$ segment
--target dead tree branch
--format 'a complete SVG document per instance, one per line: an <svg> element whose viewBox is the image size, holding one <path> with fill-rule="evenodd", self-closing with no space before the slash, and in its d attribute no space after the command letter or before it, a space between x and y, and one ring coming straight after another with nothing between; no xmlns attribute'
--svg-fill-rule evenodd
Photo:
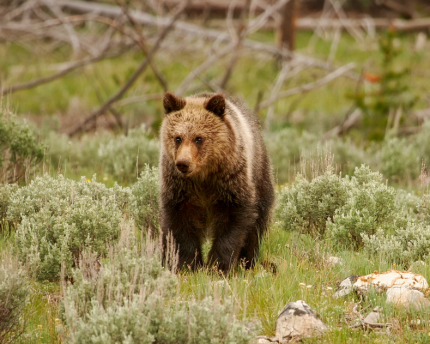
<svg viewBox="0 0 430 344"><path fill-rule="evenodd" d="M87 65L106 59L113 58L117 57L123 54L127 49L124 49L119 52L111 54L104 52L95 57L88 57L74 63L63 69L57 73L49 76L40 78L24 83L16 85L11 86L0 90L0 95L10 94L21 90L30 89L50 82L60 78L70 73L75 70Z"/></svg>
<svg viewBox="0 0 430 344"><path fill-rule="evenodd" d="M169 25L165 26L158 36L156 41L145 59L140 65L134 72L127 82L98 109L88 116L80 123L67 132L71 136L72 136L83 130L87 124L93 121L100 116L106 112L114 102L121 98L126 92L134 83L146 68L149 64L149 59L153 56L160 46L162 42L170 31L174 28L174 24L180 15L184 10L189 1L185 1L178 10L176 10L170 21Z"/></svg>
<svg viewBox="0 0 430 344"><path fill-rule="evenodd" d="M166 79L158 69L152 60L148 53L148 50L145 43L145 39L142 33L142 31L138 24L130 14L127 6L120 0L115 0L121 7L125 15L134 28L138 38L137 42L139 46L143 53L147 56L149 65L165 93L166 91L167 93L168 87Z"/></svg>
<svg viewBox="0 0 430 344"><path fill-rule="evenodd" d="M339 68L333 72L314 82L310 83L291 89L281 92L278 94L273 96L260 104L259 109L265 108L271 105L280 99L292 96L298 94L308 92L312 90L322 86L330 82L343 75L344 75L355 67L355 63L350 63Z"/></svg>
<svg viewBox="0 0 430 344"><path fill-rule="evenodd" d="M243 7L239 22L238 27L235 31L234 38L235 44L231 58L226 70L221 80L220 85L220 89L225 89L227 83L231 76L233 70L239 58L242 42L245 36L243 34L245 28L246 28L245 24L246 18L245 14L249 11L250 4L250 0L246 0L245 6ZM233 12L234 7L231 5L228 14L227 18L232 18ZM230 4L236 4L234 2Z"/></svg>
<svg viewBox="0 0 430 344"><path fill-rule="evenodd" d="M360 109L355 109L342 123L324 134L321 140L327 140L335 136L339 136L340 135L349 129L362 117L362 113Z"/></svg>
<svg viewBox="0 0 430 344"><path fill-rule="evenodd" d="M186 91L191 82L207 69L224 56L230 53L235 50L237 44L234 40L230 40L228 45L222 49L210 55L206 61L189 73L189 74L175 91L176 94L181 95ZM269 18L269 14L273 13L277 8L289 0L282 0L272 6L268 6L265 11L254 20L248 23L247 27L243 29L241 33L240 41L241 47L245 41L246 43L246 36L253 31L257 27L264 24L264 20L267 20ZM218 89L223 87L214 87Z"/></svg>
<svg viewBox="0 0 430 344"><path fill-rule="evenodd" d="M74 53L76 54L80 49L80 42L75 31L74 30L73 26L69 23L63 21L64 15L60 7L56 5L54 0L43 0L47 7L52 11L62 24L70 38L70 41L73 48Z"/></svg>

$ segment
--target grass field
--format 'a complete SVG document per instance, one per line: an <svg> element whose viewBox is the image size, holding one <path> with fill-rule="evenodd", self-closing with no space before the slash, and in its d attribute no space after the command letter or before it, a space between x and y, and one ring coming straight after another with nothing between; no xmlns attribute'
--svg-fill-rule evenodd
<svg viewBox="0 0 430 344"><path fill-rule="evenodd" d="M359 308L364 316L379 304L384 308L384 322L391 323L389 332L352 329L354 315L351 308L360 300L355 294L336 300L332 296L339 282L349 275L361 275L395 268L400 270L408 268L411 262L369 255L364 249L353 250L341 246L324 236L284 228L277 216L262 244L259 263L249 272L239 268L226 277L207 269L192 273L184 271L177 274L177 291L179 301L203 300L207 296L232 299L236 316L245 323L254 322L260 328L256 334L273 336L278 313L286 303L302 299L315 309L330 329L323 337L304 340L305 343L430 343L430 312L411 312L386 306L383 295L373 294L363 300ZM155 167L158 163L158 128L162 118L161 99L127 105L119 109L128 125L135 130L126 137L118 131L108 132L100 131L73 138L58 134L57 130L83 117L119 88L142 59L142 53L131 51L120 58L104 61L37 88L18 92L4 100L19 119L26 118L39 140L47 145L45 157L33 177L46 173L55 177L59 171L68 179L78 180L85 175L87 180L97 173L97 181L111 188L116 183L125 188L133 187L145 163ZM272 130L265 130L264 135L273 163L279 190L292 187L297 172L307 171L309 181L325 172L327 165L332 165L336 173L350 174L363 163L384 174L384 182L394 187L398 195L412 193L398 200L406 208L413 208L411 218L425 226L430 226L430 213L416 210L416 202L424 202L429 189L419 178L422 162L430 163L429 127L419 134L404 138L373 142L362 141L359 126L346 137L320 142L321 135L339 123L353 104L350 94L354 94L357 82L343 77L321 88L278 102L275 107L276 116ZM26 322L25 331L16 343L61 343L57 327L67 325L59 314L63 297L59 282L41 281L31 277L28 286L30 294L21 318ZM45 43L38 43L36 55L24 46L2 43L0 47L0 75L3 84L10 85L51 73L60 64L68 60L70 50L61 46L44 54ZM226 89L242 99L252 108L260 91L267 96L280 67L271 60L243 54ZM398 42L403 48L397 62L400 67L411 68L405 79L410 86L410 92L419 97L412 110L428 107L430 56L429 42L422 51L415 52L416 35L399 35ZM333 61L336 66L356 61L356 72L381 73L377 37L357 42L347 34L343 34ZM170 90L175 90L191 70L206 58L189 49L174 57L160 53L156 63L167 78ZM314 39L311 34L302 32L297 37L298 51L323 60L330 54L331 40ZM146 72L126 96L163 93L151 72ZM286 81L284 88L290 88L313 81L327 72L311 68ZM0 251L5 252L10 248L16 253L15 228L10 231L2 227ZM421 256L425 264L414 271L430 278L430 245ZM224 65L219 64L208 70L201 78L215 81L224 73ZM254 39L270 42L275 38L269 33L256 33ZM342 258L342 265L332 266L326 262L329 255ZM274 263L278 270L274 273L264 265L265 260ZM199 80L194 86L196 91L207 90ZM421 319L420 325L414 325L411 320ZM136 230L137 242L141 239L141 232ZM261 110L260 117L263 121L267 113ZM396 233L393 226L387 233Z"/></svg>

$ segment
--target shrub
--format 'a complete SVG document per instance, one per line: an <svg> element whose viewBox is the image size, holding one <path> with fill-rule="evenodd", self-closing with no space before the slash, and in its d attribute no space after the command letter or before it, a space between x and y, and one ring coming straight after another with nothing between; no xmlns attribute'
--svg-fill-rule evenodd
<svg viewBox="0 0 430 344"><path fill-rule="evenodd" d="M419 155L423 161L426 166L430 166L430 120L427 120L423 123L421 132L415 135L414 135L412 144L413 143L416 148L419 152Z"/></svg>
<svg viewBox="0 0 430 344"><path fill-rule="evenodd" d="M348 192L348 199L346 203L337 209L333 218L329 218L327 222L328 235L334 239L338 243L356 249L363 247L362 234L373 235L378 228L386 232L394 228L399 225L404 224L403 219L399 214L399 210L396 206L395 198L396 194L394 189L382 183L382 175L371 172L370 168L363 166L355 171L354 176L351 180Z"/></svg>
<svg viewBox="0 0 430 344"><path fill-rule="evenodd" d="M0 256L0 343L8 343L14 341L22 334L24 327L22 317L25 305L28 298L29 290L24 272L20 267L17 260L13 258L8 250L5 250Z"/></svg>
<svg viewBox="0 0 430 344"><path fill-rule="evenodd" d="M16 191L9 206L8 215L10 219L22 220L15 235L16 247L20 260L28 262L31 272L39 279L58 280L60 275L60 267L63 262L66 267L66 274L70 273L71 268L84 250L91 250L101 256L106 255L106 245L116 240L119 236L122 213L131 201L131 191L117 186L111 189L106 188L104 184L96 183L94 178L90 183L83 178L78 182L66 179L60 175L56 178L46 176L36 178L31 184Z"/></svg>
<svg viewBox="0 0 430 344"><path fill-rule="evenodd" d="M142 127L138 129L133 129L129 131L128 136L120 135L114 139L100 145L98 151L98 157L105 167L106 171L115 177L124 180L135 180L138 174L138 168L147 164L154 166L158 166L159 148L158 141L150 137L146 129Z"/></svg>
<svg viewBox="0 0 430 344"><path fill-rule="evenodd" d="M18 188L19 187L15 184L11 184L1 185L0 183L0 232L5 231L5 230L10 228L14 221L9 221L7 218L7 213L10 201L11 201L11 196Z"/></svg>
<svg viewBox="0 0 430 344"><path fill-rule="evenodd" d="M138 171L147 164L154 166L158 166L159 147L158 140L152 137L144 127L131 129L127 136L121 134L117 136L110 132L105 132L100 134L83 136L80 140L72 139L64 135L59 135L55 133L50 133L45 140L48 147L48 152L54 169L61 168L70 168L78 173L82 167L89 169L95 172L109 174L118 180L125 182L131 182L136 180L138 176Z"/></svg>
<svg viewBox="0 0 430 344"><path fill-rule="evenodd" d="M0 108L0 182L7 183L13 183L28 177L31 173L34 166L42 160L44 153L44 147L36 141L34 134L26 124L19 123L14 116L5 110Z"/></svg>
<svg viewBox="0 0 430 344"><path fill-rule="evenodd" d="M419 210L421 206L426 205L423 202L425 196L422 198L413 193L408 192L402 189L396 189L395 207L400 210L402 210L399 212L405 215L409 215L412 217L416 217L420 211L424 211L424 209Z"/></svg>
<svg viewBox="0 0 430 344"><path fill-rule="evenodd" d="M418 216L425 224L430 225L430 195L429 193L425 193L420 201L417 206L417 210Z"/></svg>
<svg viewBox="0 0 430 344"><path fill-rule="evenodd" d="M342 171L342 174L349 175L353 174L356 167L360 167L364 163L369 164L373 164L372 157L369 153L362 148L358 146L351 140L347 138L335 138L328 142L328 144L334 157L334 164L339 167L340 171Z"/></svg>
<svg viewBox="0 0 430 344"><path fill-rule="evenodd" d="M145 165L144 169L141 174L136 183L132 185L131 189L134 197L134 215L137 226L145 231L148 229L154 233L159 232L159 175L158 168Z"/></svg>
<svg viewBox="0 0 430 344"><path fill-rule="evenodd" d="M362 233L369 235L375 234L379 228L385 233L404 226L407 221L407 216L411 211L405 206L400 207L396 200L396 191L382 182L382 175L371 171L369 167L364 165L356 169L352 178L335 175L330 168L324 175L316 177L310 183L299 174L291 187L280 191L278 207L276 213L278 219L286 230L297 230L315 235L325 235L333 239L339 244L357 249L363 246Z"/></svg>
<svg viewBox="0 0 430 344"><path fill-rule="evenodd" d="M381 148L381 171L385 177L399 181L403 180L407 178L414 179L419 175L420 166L419 153L412 144L409 144L405 139L391 138L384 141Z"/></svg>
<svg viewBox="0 0 430 344"><path fill-rule="evenodd" d="M362 237L366 252L375 257L384 257L385 260L402 264L408 265L418 260L424 260L430 256L430 225L426 225L418 222L409 221L402 228L396 229L395 234L387 235L381 228L374 235L363 234Z"/></svg>
<svg viewBox="0 0 430 344"><path fill-rule="evenodd" d="M276 216L286 230L298 230L305 233L310 233L316 235L324 235L326 228L327 219L333 217L337 209L347 202L349 178L342 179L339 175L335 175L329 167L326 173L313 179L310 183L300 174L297 175L296 179L290 188L283 188L279 194L279 203L276 212Z"/></svg>
<svg viewBox="0 0 430 344"><path fill-rule="evenodd" d="M133 228L129 224L124 226L123 235L124 240L113 249L98 271L97 266L87 270L77 269L73 271L73 283L66 286L62 314L67 330L61 331L66 340L72 343L167 343L248 343L252 337L241 323L235 319L231 303L227 302L223 305L213 299L185 302L178 297L176 276L161 266L160 251L153 242L147 241L142 243L142 248L138 249L133 239ZM81 262L80 266L91 266L91 260L87 256L86 262Z"/></svg>
<svg viewBox="0 0 430 344"><path fill-rule="evenodd" d="M275 174L278 184L283 184L289 181L290 175L295 173L296 169L296 164L298 164L302 155L304 147L309 147L309 145L316 141L316 137L306 132L302 134L298 130L290 128L284 128L284 129L271 133L265 136L265 140L268 152L272 159Z"/></svg>

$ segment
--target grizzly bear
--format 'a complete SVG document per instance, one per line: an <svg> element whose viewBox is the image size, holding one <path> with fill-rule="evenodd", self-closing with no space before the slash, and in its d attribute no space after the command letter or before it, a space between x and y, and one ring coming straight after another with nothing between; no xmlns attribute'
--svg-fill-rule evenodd
<svg viewBox="0 0 430 344"><path fill-rule="evenodd" d="M187 266L193 270L203 265L202 242L208 234L212 239L212 245L208 257L208 266L217 266L220 271L226 273L234 265L239 262L249 269L254 265L258 252L260 240L267 229L274 198L274 191L271 165L259 129L259 123L257 117L241 103L225 95L204 93L184 98L177 97L170 93L166 93L163 102L166 115L160 129L161 150L160 154L161 224L164 246L169 235L173 237L179 257L179 267Z"/></svg>

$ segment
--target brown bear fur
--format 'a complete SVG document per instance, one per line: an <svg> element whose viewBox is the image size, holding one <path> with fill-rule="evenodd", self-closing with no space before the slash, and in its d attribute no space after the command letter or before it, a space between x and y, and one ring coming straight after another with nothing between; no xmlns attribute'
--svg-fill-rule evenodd
<svg viewBox="0 0 430 344"><path fill-rule="evenodd" d="M252 267L258 254L260 240L266 231L274 199L274 192L271 165L260 132L257 117L242 104L228 97L218 94L201 94L184 98L175 97L172 93L166 93L163 102L166 114L160 131L161 147L160 159L161 187L161 227L165 244L168 234L172 235L179 253L179 266L189 266L193 270L203 265L201 246L206 236L210 235L213 241L208 258L208 265L217 265L221 271L228 272L231 266L239 262L244 263L248 269Z"/></svg>

